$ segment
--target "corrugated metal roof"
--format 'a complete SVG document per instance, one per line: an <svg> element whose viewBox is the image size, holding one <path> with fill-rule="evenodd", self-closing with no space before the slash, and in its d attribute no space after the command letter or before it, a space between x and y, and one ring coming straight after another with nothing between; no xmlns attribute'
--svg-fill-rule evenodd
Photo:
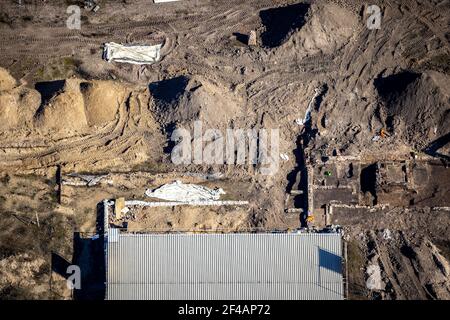
<svg viewBox="0 0 450 320"><path fill-rule="evenodd" d="M341 267L341 236L337 234L160 234L136 234L120 233L117 242L107 242L107 299L195 300L200 299L248 300L281 299L343 299L343 285Z"/></svg>

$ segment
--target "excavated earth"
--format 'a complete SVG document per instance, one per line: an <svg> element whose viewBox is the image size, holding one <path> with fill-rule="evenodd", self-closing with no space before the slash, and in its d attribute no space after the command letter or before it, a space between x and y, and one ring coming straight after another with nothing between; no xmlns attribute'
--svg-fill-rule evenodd
<svg viewBox="0 0 450 320"><path fill-rule="evenodd" d="M298 138L302 129L295 121L303 118L317 87L323 89L312 111L312 123L317 133L309 146L314 160L333 155L356 156L367 162L382 159L409 159L411 152L440 160L448 171L450 126L450 6L448 0L372 1L383 11L380 30L367 29L367 4L358 0L312 1L270 0L195 0L156 5L147 0L101 1L101 9L96 13L82 9L81 30L71 30L66 27L67 6L81 1L25 1L21 7L15 1L1 1L0 8L0 223L0 298L69 298L63 279L48 270L54 266L52 251L69 261L77 249L72 243L73 231L96 232L96 206L102 199L133 195L133 180L127 179L126 186L109 188L98 186L88 190L69 188L66 202L57 205L55 194L56 166L66 173L116 173L145 172L149 175L135 180L135 196L140 196L146 185L154 185L180 177L187 172L200 175L221 173L226 192L251 203L245 210L163 210L130 226L134 230L157 228L166 230L224 228L231 232L257 228L265 230L297 228L300 220L284 214L285 194L291 173L297 165ZM348 219L343 223L349 245L349 265L350 297L356 299L450 299L449 268L450 250L448 196L439 210L401 207L370 218ZM286 154L275 175L262 175L254 166L200 165L174 165L171 161L171 134L176 127L191 130L196 120L201 120L205 129L280 129L280 153ZM144 44L163 43L161 61L151 66L139 66L102 61L102 47L105 42ZM258 35L257 46L247 46L248 35L254 29ZM444 199L449 190L443 187L439 196ZM18 279L31 276L32 280L22 282ZM26 241L34 241L33 246L27 248ZM377 138L383 128L386 136ZM389 218L399 223L385 223Z"/></svg>

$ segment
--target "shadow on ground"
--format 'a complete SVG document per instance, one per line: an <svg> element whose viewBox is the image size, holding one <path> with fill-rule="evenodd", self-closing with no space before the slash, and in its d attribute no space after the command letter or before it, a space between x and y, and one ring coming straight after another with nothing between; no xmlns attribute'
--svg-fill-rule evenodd
<svg viewBox="0 0 450 320"><path fill-rule="evenodd" d="M56 253L52 252L52 270L66 279L74 273L68 271L69 266L74 265L79 266L81 273L81 289L73 289L73 296L74 300L103 300L105 297L105 284L106 280L104 236L103 225L103 211L100 204L97 207L97 232L100 236L97 238L90 234L75 232L73 239L73 252L72 263L66 260Z"/></svg>

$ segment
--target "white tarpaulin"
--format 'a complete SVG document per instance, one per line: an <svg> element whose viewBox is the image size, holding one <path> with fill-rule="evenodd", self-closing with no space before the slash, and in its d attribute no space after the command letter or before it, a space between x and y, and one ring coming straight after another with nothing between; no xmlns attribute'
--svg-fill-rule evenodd
<svg viewBox="0 0 450 320"><path fill-rule="evenodd" d="M215 200L219 200L221 195L225 194L224 190L220 188L212 189L205 187L193 184L184 184L180 181L176 181L170 184L166 184L156 189L152 190L148 189L145 193L148 197L151 197L169 201L186 202L211 201Z"/></svg>
<svg viewBox="0 0 450 320"><path fill-rule="evenodd" d="M105 44L104 51L104 59L109 62L113 61L126 63L137 64L152 64L160 60L160 50L162 46L161 44L156 45L152 46L132 46L122 45L112 42Z"/></svg>

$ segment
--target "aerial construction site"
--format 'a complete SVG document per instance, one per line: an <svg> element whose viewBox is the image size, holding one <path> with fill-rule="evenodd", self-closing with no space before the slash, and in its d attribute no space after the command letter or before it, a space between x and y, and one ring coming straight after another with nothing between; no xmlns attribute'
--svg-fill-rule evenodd
<svg viewBox="0 0 450 320"><path fill-rule="evenodd" d="M176 1L116 0L4 0L0 5L0 299L342 299L371 300L450 299L450 0L315 0L182 0ZM319 291L313 282L290 288L259 287L260 279L251 278L256 262L305 284L292 270L306 270L318 264L319 276L328 279L329 291ZM183 269L203 265L204 274L193 277L193 287L155 287L147 276L166 278L158 262L161 257ZM209 265L228 263L230 287L223 287ZM81 286L67 286L73 265L81 269ZM138 279L130 276L132 268L152 270ZM181 251L191 249L195 262L187 262ZM320 247L315 262L307 261L316 245ZM277 259L299 264L285 267L275 264ZM244 248L252 251L253 259L239 260L245 253ZM129 286L141 281L150 283L143 289ZM246 288L230 289L234 283L247 283ZM212 284L208 289L194 287L205 281ZM122 262L132 256L137 265ZM188 275L176 274L175 283ZM216 251L227 252L227 256L215 256Z"/></svg>

